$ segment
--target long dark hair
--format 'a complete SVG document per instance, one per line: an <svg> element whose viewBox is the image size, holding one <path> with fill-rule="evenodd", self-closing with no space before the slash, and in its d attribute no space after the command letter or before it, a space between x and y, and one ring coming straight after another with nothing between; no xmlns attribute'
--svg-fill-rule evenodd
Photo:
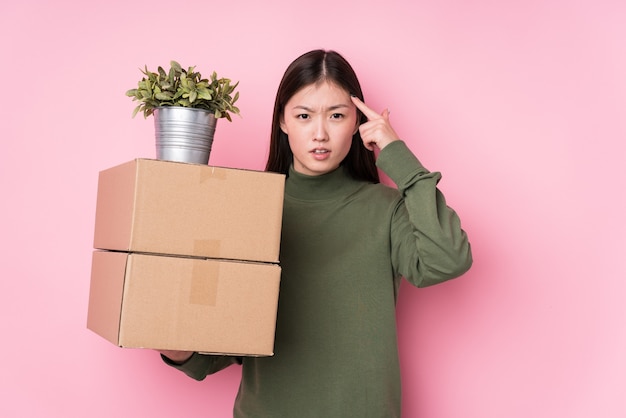
<svg viewBox="0 0 626 418"><path fill-rule="evenodd" d="M363 96L359 81L352 67L341 55L334 51L319 50L311 51L300 56L289 65L279 85L275 101L272 124L269 155L265 171L287 174L293 161L293 154L289 146L287 135L281 130L280 125L286 103L303 87L324 81L329 81L355 95L363 101ZM373 152L366 149L362 142L359 130L353 136L350 150L341 164L345 167L350 175L356 179L377 183L379 179ZM359 125L364 123L368 120L358 109Z"/></svg>

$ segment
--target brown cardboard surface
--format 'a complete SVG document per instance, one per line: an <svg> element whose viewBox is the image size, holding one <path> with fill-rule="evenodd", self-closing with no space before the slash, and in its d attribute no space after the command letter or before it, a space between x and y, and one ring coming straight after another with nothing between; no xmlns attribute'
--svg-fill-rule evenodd
<svg viewBox="0 0 626 418"><path fill-rule="evenodd" d="M117 344L118 338L126 265L127 254L110 252L106 256L94 253L92 260L92 275L89 298L88 313L88 327L92 329L112 343Z"/></svg>
<svg viewBox="0 0 626 418"><path fill-rule="evenodd" d="M279 253L285 176L281 174L144 159L137 159L100 172L99 178L94 241L94 247L98 249L258 261L277 263Z"/></svg>
<svg viewBox="0 0 626 418"><path fill-rule="evenodd" d="M198 351L212 353L258 356L273 355L273 348L280 277L280 267L276 264L151 255L96 250L93 254L91 285L87 327L120 347Z"/></svg>

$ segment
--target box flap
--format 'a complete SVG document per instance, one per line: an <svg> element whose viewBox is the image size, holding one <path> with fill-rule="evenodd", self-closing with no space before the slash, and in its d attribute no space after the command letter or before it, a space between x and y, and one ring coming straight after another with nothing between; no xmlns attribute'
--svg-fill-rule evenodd
<svg viewBox="0 0 626 418"><path fill-rule="evenodd" d="M123 164L104 170L99 173L94 236L94 248L111 250L128 251L130 247L135 203L137 159Z"/></svg>
<svg viewBox="0 0 626 418"><path fill-rule="evenodd" d="M91 330L118 346L119 337L120 315L126 269L127 254L104 251L94 251L92 257L92 266L87 323L87 328Z"/></svg>

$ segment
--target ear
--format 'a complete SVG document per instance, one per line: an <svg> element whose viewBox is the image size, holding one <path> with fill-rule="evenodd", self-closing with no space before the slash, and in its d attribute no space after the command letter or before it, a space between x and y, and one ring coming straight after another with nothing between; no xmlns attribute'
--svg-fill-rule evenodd
<svg viewBox="0 0 626 418"><path fill-rule="evenodd" d="M281 131L287 135L288 135L287 128L286 130L286 125L283 118L281 117L280 123L280 127Z"/></svg>

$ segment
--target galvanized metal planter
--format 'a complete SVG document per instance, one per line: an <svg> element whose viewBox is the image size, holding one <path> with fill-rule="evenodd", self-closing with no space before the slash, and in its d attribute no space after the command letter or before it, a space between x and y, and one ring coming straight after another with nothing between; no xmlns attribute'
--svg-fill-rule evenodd
<svg viewBox="0 0 626 418"><path fill-rule="evenodd" d="M213 113L203 109L172 106L160 107L154 110L156 149L157 159L162 160L201 164L208 164L210 154L217 121Z"/></svg>

